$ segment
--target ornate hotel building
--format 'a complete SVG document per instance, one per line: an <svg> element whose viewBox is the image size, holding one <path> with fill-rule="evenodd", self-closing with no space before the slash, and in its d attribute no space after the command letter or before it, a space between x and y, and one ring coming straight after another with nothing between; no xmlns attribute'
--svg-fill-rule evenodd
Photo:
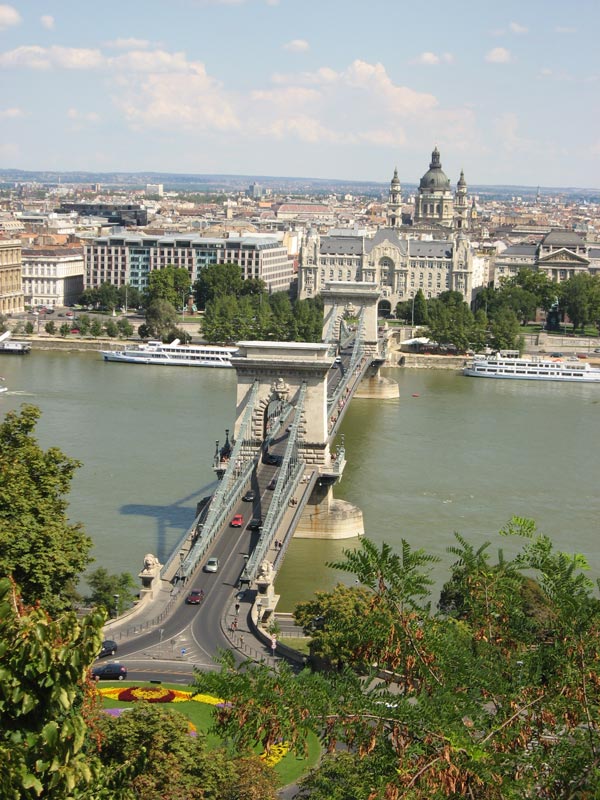
<svg viewBox="0 0 600 800"><path fill-rule="evenodd" d="M435 147L428 170L421 179L414 207L413 226L402 225L402 205L400 181L396 169L390 185L386 227L379 229L373 237L337 230L334 235L321 235L314 229L308 232L303 249L299 277L299 297L305 298L317 295L328 281L362 281L375 283L381 291L380 313L392 312L398 302L410 300L420 288L426 298L433 298L448 290L460 291L467 302L471 302L473 290L473 254L466 234L471 214L467 198L467 185L462 171L454 196L450 188L450 181L442 170L439 150Z"/></svg>

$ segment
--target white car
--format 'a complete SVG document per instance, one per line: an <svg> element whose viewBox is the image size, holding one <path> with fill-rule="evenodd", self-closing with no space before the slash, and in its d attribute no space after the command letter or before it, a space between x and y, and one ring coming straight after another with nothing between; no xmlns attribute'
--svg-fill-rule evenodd
<svg viewBox="0 0 600 800"><path fill-rule="evenodd" d="M219 563L218 558L214 557L210 557L207 561L203 571L208 572L215 573L218 571Z"/></svg>

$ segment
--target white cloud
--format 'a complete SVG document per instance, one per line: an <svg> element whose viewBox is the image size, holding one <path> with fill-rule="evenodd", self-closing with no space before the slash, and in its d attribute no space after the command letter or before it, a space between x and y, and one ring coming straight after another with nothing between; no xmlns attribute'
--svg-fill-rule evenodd
<svg viewBox="0 0 600 800"><path fill-rule="evenodd" d="M80 122L84 122L95 123L99 122L101 118L99 114L95 112L81 112L74 108L69 108L67 112L67 117L72 120Z"/></svg>
<svg viewBox="0 0 600 800"><path fill-rule="evenodd" d="M54 46L47 48L34 45L30 46L22 46L0 55L0 67L25 67L33 69L49 69L53 67L68 69L87 69L100 67L103 63L103 57L99 50L80 48L69 48Z"/></svg>
<svg viewBox="0 0 600 800"><path fill-rule="evenodd" d="M503 149L509 153L514 153L520 151L530 151L533 145L532 141L519 135L519 120L517 116L514 112L507 112L494 119L494 126L499 137Z"/></svg>
<svg viewBox="0 0 600 800"><path fill-rule="evenodd" d="M19 24L22 20L22 19L19 13L14 7L4 4L0 4L0 30L4 30L8 28Z"/></svg>
<svg viewBox="0 0 600 800"><path fill-rule="evenodd" d="M49 30L53 30L55 26L55 20L53 16L49 15L43 15L40 17L40 21L43 27Z"/></svg>
<svg viewBox="0 0 600 800"><path fill-rule="evenodd" d="M496 47L491 50L485 55L485 60L490 63L507 63L511 61L511 56L510 52L506 48L500 47Z"/></svg>
<svg viewBox="0 0 600 800"><path fill-rule="evenodd" d="M509 25L510 31L515 34L520 35L528 33L528 27L523 26L516 22L511 22Z"/></svg>
<svg viewBox="0 0 600 800"><path fill-rule="evenodd" d="M453 54L448 52L438 55L430 51L426 51L422 53L411 63L425 65L437 65L441 63L454 63L454 58Z"/></svg>
<svg viewBox="0 0 600 800"><path fill-rule="evenodd" d="M25 115L22 109L15 107L12 107L0 110L0 119L14 119L23 117Z"/></svg>
<svg viewBox="0 0 600 800"><path fill-rule="evenodd" d="M130 37L128 38L121 38L106 42L106 46L111 48L127 50L129 49L140 50L148 48L151 43L147 40Z"/></svg>
<svg viewBox="0 0 600 800"><path fill-rule="evenodd" d="M162 50L147 51L143 50L133 50L118 56L112 57L106 62L108 66L119 71L128 71L144 73L187 73L194 70L194 62L189 62L183 52L170 53Z"/></svg>
<svg viewBox="0 0 600 800"><path fill-rule="evenodd" d="M283 49L284 49L290 52L300 53L308 51L310 47L309 43L303 39L295 39L283 45Z"/></svg>

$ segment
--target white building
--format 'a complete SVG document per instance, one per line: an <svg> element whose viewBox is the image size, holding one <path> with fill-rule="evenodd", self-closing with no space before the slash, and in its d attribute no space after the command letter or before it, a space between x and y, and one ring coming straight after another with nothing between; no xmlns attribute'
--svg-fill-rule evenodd
<svg viewBox="0 0 600 800"><path fill-rule="evenodd" d="M33 306L42 305L49 308L67 305L78 302L84 288L84 265L83 250L79 248L51 247L22 249L22 285L26 303Z"/></svg>

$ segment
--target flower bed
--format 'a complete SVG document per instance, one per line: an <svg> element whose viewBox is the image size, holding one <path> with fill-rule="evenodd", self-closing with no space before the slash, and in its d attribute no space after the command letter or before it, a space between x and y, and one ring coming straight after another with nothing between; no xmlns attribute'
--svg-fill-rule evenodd
<svg viewBox="0 0 600 800"><path fill-rule="evenodd" d="M116 687L112 688L98 688L99 693L103 696L111 699L126 702L144 701L154 703L163 703L195 701L212 705L223 705L224 701L211 695L201 694L194 694L188 691L169 689L158 686L133 686L125 688Z"/></svg>

